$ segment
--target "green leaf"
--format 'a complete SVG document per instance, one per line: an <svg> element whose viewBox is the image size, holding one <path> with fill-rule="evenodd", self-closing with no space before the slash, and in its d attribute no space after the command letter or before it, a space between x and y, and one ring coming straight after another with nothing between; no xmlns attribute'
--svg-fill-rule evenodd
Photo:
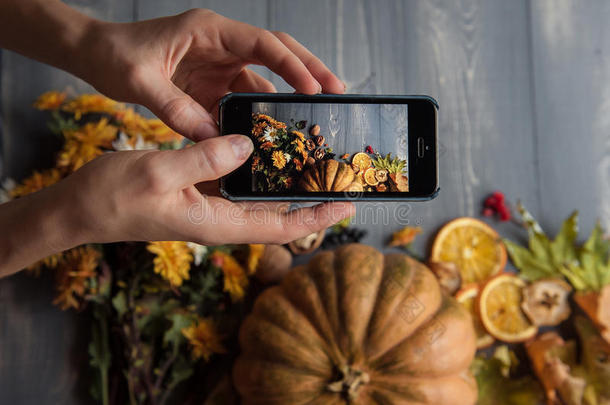
<svg viewBox="0 0 610 405"><path fill-rule="evenodd" d="M112 299L112 303L113 307L117 312L119 318L121 318L128 310L126 295L124 290L120 290Z"/></svg>
<svg viewBox="0 0 610 405"><path fill-rule="evenodd" d="M575 242L578 234L578 211L574 211L571 216L566 219L563 223L560 231L550 246L553 260L556 265L568 264L575 260L576 254Z"/></svg>
<svg viewBox="0 0 610 405"><path fill-rule="evenodd" d="M92 339L88 346L88 351L90 358L90 365L98 370L99 375L99 379L95 386L91 390L101 397L104 405L109 404L108 391L108 373L111 363L111 353L109 344L108 327L107 320L104 309L97 305L94 306L93 314L96 321L92 323Z"/></svg>
<svg viewBox="0 0 610 405"><path fill-rule="evenodd" d="M502 374L506 367L504 363L499 359L494 357L488 358L481 356L477 356L470 367L476 379L479 394L478 405L540 405L544 404L544 393L542 387L534 377L529 375L520 378L506 377Z"/></svg>
<svg viewBox="0 0 610 405"><path fill-rule="evenodd" d="M532 215L519 203L518 208L529 236L528 249L506 240L504 241L513 264L518 268L522 277L529 280L535 280L545 277L555 277L566 278L576 290L599 290L605 285L610 284L610 242L603 239L603 230L598 223L583 246L579 247L576 243L578 232L578 211L574 211L563 223L560 231L552 242L550 241Z"/></svg>
<svg viewBox="0 0 610 405"><path fill-rule="evenodd" d="M186 339L184 337L181 330L189 326L193 323L193 316L190 314L182 312L174 312L176 313L168 314L167 319L171 322L171 326L164 334L163 339L163 343L165 346L170 345L173 347L174 351L177 351L182 342Z"/></svg>
<svg viewBox="0 0 610 405"><path fill-rule="evenodd" d="M552 266L547 262L539 259L529 250L519 245L508 240L503 240L513 264L520 270L520 275L527 280L535 280L546 277L551 277L556 274Z"/></svg>

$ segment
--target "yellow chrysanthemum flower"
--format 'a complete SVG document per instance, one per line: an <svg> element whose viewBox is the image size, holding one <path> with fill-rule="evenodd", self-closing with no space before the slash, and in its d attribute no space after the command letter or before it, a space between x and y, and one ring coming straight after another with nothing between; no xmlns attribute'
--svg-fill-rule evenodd
<svg viewBox="0 0 610 405"><path fill-rule="evenodd" d="M265 244L249 244L249 249L247 261L247 266L248 274L251 275L255 273L258 266L259 261L263 254L265 249Z"/></svg>
<svg viewBox="0 0 610 405"><path fill-rule="evenodd" d="M148 243L147 250L156 255L154 259L154 272L161 275L165 279L169 281L172 286L181 286L184 280L189 280L190 263L194 260L192 254L186 242L176 241L157 241Z"/></svg>
<svg viewBox="0 0 610 405"><path fill-rule="evenodd" d="M158 143L173 142L180 142L185 138L174 131L158 119L147 119L135 112L132 107L115 113L114 116L121 124L121 129L131 137L141 136L145 141Z"/></svg>
<svg viewBox="0 0 610 405"><path fill-rule="evenodd" d="M286 163L286 159L284 153L281 151L277 150L272 153L272 158L273 164L276 168L281 169L285 167Z"/></svg>
<svg viewBox="0 0 610 405"><path fill-rule="evenodd" d="M41 110L54 110L59 109L62 104L66 98L66 93L63 92L53 91L42 93L34 103L34 108Z"/></svg>
<svg viewBox="0 0 610 405"><path fill-rule="evenodd" d="M65 167L71 170L76 170L86 163L92 160L103 153L103 148L107 149L111 149L112 143L117 137L118 129L116 126L109 124L107 119L103 118L98 123L88 123L76 130L64 131L64 136L66 141L59 155L57 165L59 167Z"/></svg>
<svg viewBox="0 0 610 405"><path fill-rule="evenodd" d="M300 140L298 139L296 139L291 142L291 143L295 145L295 148L298 153L302 155L306 150L305 147L304 143Z"/></svg>
<svg viewBox="0 0 610 405"><path fill-rule="evenodd" d="M30 265L25 269L29 272L35 276L38 276L43 268L53 269L57 268L60 263L62 262L63 258L63 252L53 254Z"/></svg>
<svg viewBox="0 0 610 405"><path fill-rule="evenodd" d="M305 137L303 133L299 131L294 130L290 133L297 137L300 141L304 141L305 139Z"/></svg>
<svg viewBox="0 0 610 405"><path fill-rule="evenodd" d="M56 183L62 178L62 174L60 170L53 168L40 172L36 171L30 176L22 181L23 182L8 193L13 198L21 197L37 191Z"/></svg>
<svg viewBox="0 0 610 405"><path fill-rule="evenodd" d="M233 301L237 301L243 298L248 283L248 279L245 271L242 266L238 263L234 257L226 253L219 251L215 251L211 256L212 263L213 262L219 263L224 275L224 286L223 290L229 293Z"/></svg>
<svg viewBox="0 0 610 405"><path fill-rule="evenodd" d="M226 353L226 349L221 342L223 337L220 336L214 323L211 318L201 318L199 317L194 324L181 330L182 334L188 341L191 348L192 358L197 359L202 358L207 362L213 353Z"/></svg>
<svg viewBox="0 0 610 405"><path fill-rule="evenodd" d="M101 256L99 251L88 245L72 249L63 253L62 258L57 267L57 286L58 294L52 303L64 310L71 308L79 309L83 298L87 291L87 281L92 277L96 276L96 270Z"/></svg>
<svg viewBox="0 0 610 405"><path fill-rule="evenodd" d="M67 112L73 113L76 121L80 120L83 115L89 113L114 113L118 110L123 109L124 105L114 100L98 94L84 94L65 104L62 109Z"/></svg>

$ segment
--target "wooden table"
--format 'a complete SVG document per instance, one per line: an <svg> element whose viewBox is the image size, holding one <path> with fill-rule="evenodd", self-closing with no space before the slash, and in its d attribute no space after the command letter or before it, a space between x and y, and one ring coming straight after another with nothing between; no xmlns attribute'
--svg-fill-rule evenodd
<svg viewBox="0 0 610 405"><path fill-rule="evenodd" d="M427 237L451 217L479 214L482 198L492 190L502 189L511 201L522 200L549 232L557 232L561 220L575 208L581 210L581 231L589 232L597 218L610 229L610 23L610 1L547 0L441 1L364 0L308 1L268 0L172 0L76 0L68 2L95 17L116 21L140 20L176 13L195 7L207 7L227 16L273 30L286 31L301 41L347 82L349 93L429 94L440 102L440 196L432 202L361 207L357 222L366 225L370 232L365 242L381 246L390 232L406 224L420 224L426 231L416 246L423 254ZM21 274L0 281L0 404L67 404L89 403L86 384L88 332L83 319L74 313L61 313L50 304L53 294L50 275L35 280ZM33 169L48 166L58 142L45 128L45 115L29 107L38 94L46 90L70 88L76 93L92 91L88 85L64 73L3 50L1 62L1 113L0 176L23 177ZM520 234L514 225L498 225L503 235L515 237ZM256 69L274 81L280 91L291 91L282 81L260 68ZM380 210L390 215L387 221L374 213Z"/></svg>

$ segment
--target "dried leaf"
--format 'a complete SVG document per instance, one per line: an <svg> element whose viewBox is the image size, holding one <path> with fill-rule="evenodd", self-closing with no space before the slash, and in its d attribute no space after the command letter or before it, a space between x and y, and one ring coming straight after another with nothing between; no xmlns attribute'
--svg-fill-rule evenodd
<svg viewBox="0 0 610 405"><path fill-rule="evenodd" d="M422 232L422 228L418 226L416 227L407 226L402 229L398 231L393 233L391 240L388 245L391 246L405 246L409 244L414 240L416 236Z"/></svg>

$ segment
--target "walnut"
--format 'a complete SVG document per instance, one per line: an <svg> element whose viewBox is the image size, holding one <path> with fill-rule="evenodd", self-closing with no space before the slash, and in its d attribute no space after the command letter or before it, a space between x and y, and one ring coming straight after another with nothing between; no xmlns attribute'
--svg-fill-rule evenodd
<svg viewBox="0 0 610 405"><path fill-rule="evenodd" d="M305 142L306 149L309 151L310 151L314 150L316 146L313 140L309 139L308 138Z"/></svg>
<svg viewBox="0 0 610 405"><path fill-rule="evenodd" d="M325 140L324 136L318 135L314 137L314 140L317 146L322 146L324 144Z"/></svg>
<svg viewBox="0 0 610 405"><path fill-rule="evenodd" d="M321 148L317 149L316 149L314 153L314 158L317 160L323 159L326 154L325 150Z"/></svg>

